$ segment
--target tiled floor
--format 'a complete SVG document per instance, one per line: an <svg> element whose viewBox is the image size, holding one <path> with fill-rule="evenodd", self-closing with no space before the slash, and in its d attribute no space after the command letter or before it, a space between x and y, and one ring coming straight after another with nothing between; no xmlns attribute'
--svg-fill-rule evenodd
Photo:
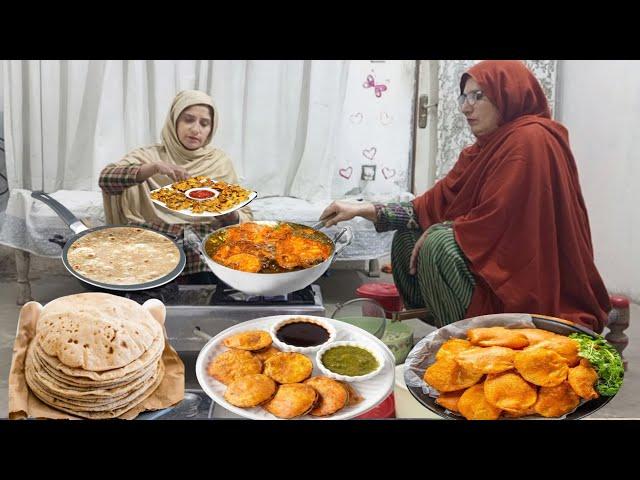
<svg viewBox="0 0 640 480"><path fill-rule="evenodd" d="M589 418L640 418L640 305L633 304L631 311L631 324L626 333L631 340L625 352L625 358L629 361L629 366L622 389L611 402ZM0 418L7 418L7 383L18 316L20 307L16 305L16 290L15 277L9 276L0 277ZM364 282L391 282L391 276L383 273L379 278L370 278L364 270L359 268L330 270L330 275L319 280L328 317L335 311L335 305L355 297L355 289ZM49 275L40 274L38 278L32 278L32 296L43 304L57 297L83 291L75 278L57 269ZM418 320L406 320L413 327L416 341L434 329Z"/></svg>

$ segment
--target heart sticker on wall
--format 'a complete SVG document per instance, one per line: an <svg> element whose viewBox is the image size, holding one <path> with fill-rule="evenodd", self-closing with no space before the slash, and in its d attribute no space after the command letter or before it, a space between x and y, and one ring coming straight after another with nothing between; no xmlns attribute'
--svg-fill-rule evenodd
<svg viewBox="0 0 640 480"><path fill-rule="evenodd" d="M362 152L363 156L370 160L373 160L377 152L377 151L376 147L372 147L369 149L364 149Z"/></svg>
<svg viewBox="0 0 640 480"><path fill-rule="evenodd" d="M348 179L352 176L353 170L352 166L347 168L343 169L339 169L339 175L344 178L347 179Z"/></svg>
<svg viewBox="0 0 640 480"><path fill-rule="evenodd" d="M390 125L393 121L393 117L387 113L385 112L381 112L380 115L380 121L382 125Z"/></svg>
<svg viewBox="0 0 640 480"><path fill-rule="evenodd" d="M386 180L396 175L396 171L397 170L385 167L382 169L382 173Z"/></svg>
<svg viewBox="0 0 640 480"><path fill-rule="evenodd" d="M350 122L354 124L358 124L362 123L363 119L363 114L359 112L356 113L351 115L350 114L349 120L350 118Z"/></svg>

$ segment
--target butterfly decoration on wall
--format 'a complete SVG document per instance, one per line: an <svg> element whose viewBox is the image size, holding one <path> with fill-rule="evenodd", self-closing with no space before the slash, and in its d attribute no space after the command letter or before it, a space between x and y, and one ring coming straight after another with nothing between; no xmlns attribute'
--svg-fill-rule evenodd
<svg viewBox="0 0 640 480"><path fill-rule="evenodd" d="M366 80L363 84L363 88L374 88L375 96L379 98L382 96L382 92L386 91L389 88L383 84L377 84L373 75L369 74L366 79Z"/></svg>

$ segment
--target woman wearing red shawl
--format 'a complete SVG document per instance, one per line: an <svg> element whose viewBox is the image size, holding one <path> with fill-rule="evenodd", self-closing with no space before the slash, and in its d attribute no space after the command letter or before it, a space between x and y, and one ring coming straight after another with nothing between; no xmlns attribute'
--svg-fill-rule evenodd
<svg viewBox="0 0 640 480"><path fill-rule="evenodd" d="M391 255L394 280L408 308L428 307L438 327L463 318L496 313L521 312L559 317L601 332L605 326L610 305L607 291L595 266L588 217L566 128L550 118L550 111L540 84L521 61L483 61L470 68L461 78L459 104L476 139L475 143L463 150L451 171L424 194L405 204L353 204L337 201L325 209L320 218L333 216L326 226L358 216L374 221L378 231L396 229Z"/></svg>

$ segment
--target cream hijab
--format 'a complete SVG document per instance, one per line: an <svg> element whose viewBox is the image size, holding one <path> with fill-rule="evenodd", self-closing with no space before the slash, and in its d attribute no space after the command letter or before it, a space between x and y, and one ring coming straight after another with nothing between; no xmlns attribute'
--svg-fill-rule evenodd
<svg viewBox="0 0 640 480"><path fill-rule="evenodd" d="M162 144L139 148L134 150L111 166L133 166L160 161L185 167L191 176L203 175L230 183L239 183L231 161L223 151L209 145L219 123L219 116L211 97L203 92L194 90L187 90L178 93L173 102L162 130ZM146 181L126 189L119 195L108 195L103 192L103 200L107 224L150 223L183 224L191 222L155 207L150 198L151 190L173 183L172 178L159 174L151 177ZM203 147L192 151L185 148L179 140L176 127L178 119L183 110L194 105L207 105L212 109L213 121L211 131ZM240 222L251 220L252 216L249 207L245 207L239 211Z"/></svg>

